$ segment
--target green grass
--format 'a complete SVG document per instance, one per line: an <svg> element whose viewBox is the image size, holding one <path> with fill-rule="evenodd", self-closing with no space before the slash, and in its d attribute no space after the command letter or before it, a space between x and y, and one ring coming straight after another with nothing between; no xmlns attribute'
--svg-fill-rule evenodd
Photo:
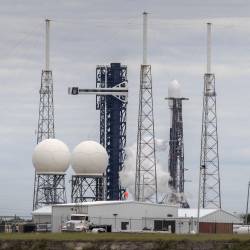
<svg viewBox="0 0 250 250"><path fill-rule="evenodd" d="M26 234L20 233L0 233L0 240L43 240L66 241L181 241L185 240L196 241L206 241L210 240L217 241L250 241L250 235L223 235L217 234L213 235L209 234L191 235L179 235L171 234L149 233L104 233L100 234L86 233L24 233Z"/></svg>

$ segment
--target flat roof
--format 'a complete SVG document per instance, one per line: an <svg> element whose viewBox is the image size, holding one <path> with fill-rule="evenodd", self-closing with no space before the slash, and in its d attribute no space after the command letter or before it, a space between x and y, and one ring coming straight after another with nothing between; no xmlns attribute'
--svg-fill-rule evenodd
<svg viewBox="0 0 250 250"><path fill-rule="evenodd" d="M140 204L153 206L172 207L177 208L179 207L175 205L161 204L145 202L141 202L130 200L120 200L118 201L94 201L90 202L74 203L56 204L49 206L45 206L37 209L32 212L32 215L51 215L52 213L52 206L55 207L60 207L79 206L97 206L106 205L125 204Z"/></svg>
<svg viewBox="0 0 250 250"><path fill-rule="evenodd" d="M179 208L178 211L178 217L181 218L192 218L190 217L197 218L198 216L198 209L196 208ZM200 217L202 217L212 213L218 210L219 209L205 209L201 208L200 211Z"/></svg>
<svg viewBox="0 0 250 250"><path fill-rule="evenodd" d="M57 204L53 205L53 207L68 206L96 206L105 205L122 204L138 204L160 206L169 207L173 207L177 208L179 207L175 205L163 204L154 203L146 202L142 202L131 200L119 200L117 201L97 201L87 202L75 203Z"/></svg>

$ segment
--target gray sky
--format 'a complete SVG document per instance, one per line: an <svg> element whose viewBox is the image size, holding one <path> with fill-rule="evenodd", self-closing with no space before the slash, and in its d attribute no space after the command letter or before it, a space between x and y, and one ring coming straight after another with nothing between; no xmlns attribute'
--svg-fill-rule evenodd
<svg viewBox="0 0 250 250"><path fill-rule="evenodd" d="M98 140L99 114L95 109L95 96L67 96L67 87L74 85L85 87L95 87L95 68L97 64L108 64L115 61L128 65L129 94L128 115L128 147L136 141L139 77L142 54L141 38L142 12L146 10L151 13L149 17L149 62L152 66L156 138L168 139L169 119L168 105L164 99L167 95L167 84L175 78L181 83L183 96L191 98L184 105L185 165L189 170L186 174L186 178L193 181L185 185L191 205L196 207L198 192L198 175L200 146L203 76L205 71L206 53L206 21L212 21L213 43L212 70L216 75L217 105L222 195L223 209L241 212L245 210L247 186L250 173L249 167L250 157L250 118L249 114L250 94L249 80L250 76L250 32L249 1L238 0L180 1L159 0L151 1L121 0L57 1L53 0L33 1L12 1L1 1L0 18L0 80L1 84L0 99L1 122L0 127L0 215L9 214L30 215L32 203L34 172L31 161L31 156L35 143L35 132L37 125L41 70L44 66L44 19L48 17L53 20L51 27L51 62L55 87L56 137L68 144L71 150L81 141L88 139ZM168 153L159 157L164 160L160 163L166 166Z"/></svg>

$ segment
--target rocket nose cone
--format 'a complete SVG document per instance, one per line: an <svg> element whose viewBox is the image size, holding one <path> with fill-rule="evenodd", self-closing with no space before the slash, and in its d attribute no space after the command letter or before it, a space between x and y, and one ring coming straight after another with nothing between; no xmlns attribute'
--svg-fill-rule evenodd
<svg viewBox="0 0 250 250"><path fill-rule="evenodd" d="M181 88L179 82L176 80L174 80L170 82L168 86L168 97L173 98L180 98L181 96Z"/></svg>

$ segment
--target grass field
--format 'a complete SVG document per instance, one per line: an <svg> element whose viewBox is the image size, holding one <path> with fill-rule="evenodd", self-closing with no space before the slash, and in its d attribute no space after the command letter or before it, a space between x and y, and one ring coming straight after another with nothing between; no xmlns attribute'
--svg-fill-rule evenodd
<svg viewBox="0 0 250 250"><path fill-rule="evenodd" d="M209 234L191 235L177 235L173 234L151 233L103 233L99 234L87 233L24 233L26 234L20 233L0 233L0 240L43 240L66 241L181 241L185 240L196 241L206 241L210 240L219 241L250 241L250 235L221 235L217 234L213 235Z"/></svg>

